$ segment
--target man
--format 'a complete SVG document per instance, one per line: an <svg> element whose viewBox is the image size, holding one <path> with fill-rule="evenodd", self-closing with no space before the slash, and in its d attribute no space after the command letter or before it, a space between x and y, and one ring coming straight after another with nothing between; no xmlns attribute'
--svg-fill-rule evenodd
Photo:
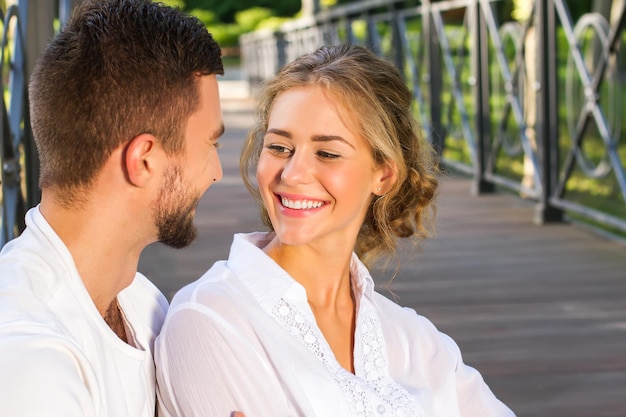
<svg viewBox="0 0 626 417"><path fill-rule="evenodd" d="M77 8L69 22L42 55L32 75L30 86L30 107L33 130L41 161L41 204L27 212L25 232L5 246L0 256L0 416L71 416L150 417L155 416L155 384L152 348L168 303L152 283L136 271L142 249L156 240L179 249L194 240L193 216L197 202L212 183L221 179L222 172L216 148L223 129L216 74L224 74L218 45L198 20L150 0L90 0Z"/></svg>

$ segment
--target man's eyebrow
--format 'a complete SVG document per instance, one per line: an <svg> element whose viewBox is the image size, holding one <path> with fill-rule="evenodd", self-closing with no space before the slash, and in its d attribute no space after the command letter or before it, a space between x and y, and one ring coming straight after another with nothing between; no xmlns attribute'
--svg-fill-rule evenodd
<svg viewBox="0 0 626 417"><path fill-rule="evenodd" d="M224 135L225 131L225 127L223 123L222 123L219 128L214 131L210 136L210 139L213 140L219 139L220 137Z"/></svg>

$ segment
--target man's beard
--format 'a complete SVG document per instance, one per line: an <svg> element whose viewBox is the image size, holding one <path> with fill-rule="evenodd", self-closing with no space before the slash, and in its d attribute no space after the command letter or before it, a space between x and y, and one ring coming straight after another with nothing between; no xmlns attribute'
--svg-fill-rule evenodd
<svg viewBox="0 0 626 417"><path fill-rule="evenodd" d="M197 230L194 224L194 211L199 201L199 197L190 195L189 188L184 186L182 179L181 170L180 166L177 165L168 170L163 181L154 212L158 241L173 248L179 249L189 246L195 239L197 235Z"/></svg>

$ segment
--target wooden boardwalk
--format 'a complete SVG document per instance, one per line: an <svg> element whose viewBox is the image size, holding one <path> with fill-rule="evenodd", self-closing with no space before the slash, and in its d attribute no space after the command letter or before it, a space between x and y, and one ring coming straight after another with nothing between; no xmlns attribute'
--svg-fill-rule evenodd
<svg viewBox="0 0 626 417"><path fill-rule="evenodd" d="M450 177L443 180L438 213L438 236L422 245L421 251L404 247L400 254L400 267L396 278L389 284L390 271L377 271L379 290L392 294L400 304L412 307L429 318L460 345L466 363L479 369L494 392L521 417L626 417L626 246L622 243L609 241L570 225L535 226L532 222L533 204L510 195L500 194L477 197L469 196L470 180ZM140 263L140 270L150 277L168 297L185 284L197 278L217 260L227 257L233 232L260 230L256 208L238 176L238 156L242 141L253 120L248 101L224 100L224 113L227 130L220 150L225 178L209 190L202 200L197 213L199 239L188 249L175 251L156 244L146 249Z"/></svg>

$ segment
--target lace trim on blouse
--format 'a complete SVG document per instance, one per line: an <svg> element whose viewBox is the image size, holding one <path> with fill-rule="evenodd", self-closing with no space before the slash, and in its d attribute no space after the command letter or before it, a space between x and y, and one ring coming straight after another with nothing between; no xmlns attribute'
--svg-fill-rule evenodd
<svg viewBox="0 0 626 417"><path fill-rule="evenodd" d="M381 326L374 308L367 299L362 298L357 323L357 332L355 336L361 340L361 355L362 363L358 363L358 354L355 350L355 376L340 366L316 324L311 323L305 316L285 300L281 298L274 307L272 314L292 336L299 338L306 347L318 358L334 377L336 382L348 400L351 416L357 417L383 414L388 410L392 411L389 415L396 417L423 417L423 409L417 400L389 376L387 356ZM375 409L372 403L373 396L386 405L379 404Z"/></svg>

